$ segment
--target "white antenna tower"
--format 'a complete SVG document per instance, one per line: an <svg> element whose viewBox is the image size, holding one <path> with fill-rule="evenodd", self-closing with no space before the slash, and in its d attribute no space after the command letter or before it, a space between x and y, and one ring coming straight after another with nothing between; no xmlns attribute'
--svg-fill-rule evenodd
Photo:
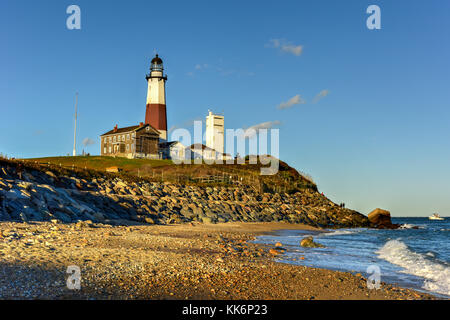
<svg viewBox="0 0 450 320"><path fill-rule="evenodd" d="M75 111L75 120L74 135L74 139L73 152L73 156L76 156L76 137L77 121L77 112L78 96L78 91L76 94Z"/></svg>

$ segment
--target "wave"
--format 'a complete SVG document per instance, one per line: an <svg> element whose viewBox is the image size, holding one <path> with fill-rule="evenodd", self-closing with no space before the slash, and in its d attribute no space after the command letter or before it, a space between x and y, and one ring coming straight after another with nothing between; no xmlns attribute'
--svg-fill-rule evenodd
<svg viewBox="0 0 450 320"><path fill-rule="evenodd" d="M336 230L338 231L329 232L320 234L320 236L328 236L345 235L352 234L360 232L360 230Z"/></svg>
<svg viewBox="0 0 450 320"><path fill-rule="evenodd" d="M407 224L403 224L398 228L401 229L410 229L415 228L424 229L424 227L422 226L414 225L406 223Z"/></svg>
<svg viewBox="0 0 450 320"><path fill-rule="evenodd" d="M412 251L402 242L398 240L390 240L381 248L377 251L378 257L403 268L401 272L410 274L424 278L425 280L422 288L434 292L450 296L450 267L440 263L433 261L418 253Z"/></svg>

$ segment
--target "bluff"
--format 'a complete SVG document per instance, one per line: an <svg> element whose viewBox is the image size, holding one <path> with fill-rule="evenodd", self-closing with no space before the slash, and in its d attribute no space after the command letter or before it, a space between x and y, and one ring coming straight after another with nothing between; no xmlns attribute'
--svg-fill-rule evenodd
<svg viewBox="0 0 450 320"><path fill-rule="evenodd" d="M367 217L355 211L337 205L313 188L305 188L288 193L259 190L247 185L191 185L173 182L155 182L147 179L88 170L57 170L46 166L24 164L22 170L17 161L0 160L0 221L44 221L55 220L67 223L88 220L99 223L120 224L142 223L157 224L185 223L195 221L206 223L212 223L233 221L256 222L283 221L289 223L301 223L319 227L366 227L370 225Z"/></svg>

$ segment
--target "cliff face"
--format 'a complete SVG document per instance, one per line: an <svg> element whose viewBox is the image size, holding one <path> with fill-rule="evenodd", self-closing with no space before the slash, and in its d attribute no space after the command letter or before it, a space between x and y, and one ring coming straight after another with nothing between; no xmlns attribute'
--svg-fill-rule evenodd
<svg viewBox="0 0 450 320"><path fill-rule="evenodd" d="M293 194L267 193L260 193L245 185L228 187L219 187L193 186L170 183L149 182L137 180L132 182L110 175L84 178L75 172L57 173L44 169L24 168L21 179L15 163L0 162L0 220L35 221L57 220L68 223L83 220L115 224L128 224L134 222L165 224L197 221L205 223L236 221L254 222L259 221L283 221L291 223L301 223L322 227L365 227L369 225L367 217L353 210L341 208L316 191L309 188Z"/></svg>

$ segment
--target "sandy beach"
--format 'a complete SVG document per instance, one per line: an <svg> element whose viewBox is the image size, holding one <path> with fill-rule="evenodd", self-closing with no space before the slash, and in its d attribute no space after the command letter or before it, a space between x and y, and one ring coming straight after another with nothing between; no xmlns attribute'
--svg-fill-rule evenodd
<svg viewBox="0 0 450 320"><path fill-rule="evenodd" d="M435 299L430 295L382 283L382 287L377 290L368 290L363 275L277 263L270 252L272 248L251 243L258 235L280 229L315 229L305 225L282 223L242 223L202 224L114 226L87 222L68 224L46 222L32 223L2 222L0 226L0 298L5 299L228 299L385 299L391 300ZM78 266L81 271L81 290L67 289L68 266Z"/></svg>

